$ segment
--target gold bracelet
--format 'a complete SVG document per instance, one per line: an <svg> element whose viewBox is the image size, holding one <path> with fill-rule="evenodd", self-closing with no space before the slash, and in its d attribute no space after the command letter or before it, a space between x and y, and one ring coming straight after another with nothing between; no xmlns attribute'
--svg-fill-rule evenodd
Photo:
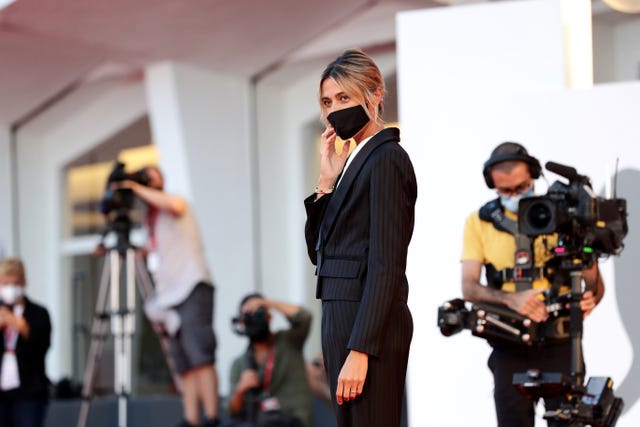
<svg viewBox="0 0 640 427"><path fill-rule="evenodd" d="M333 192L335 187L336 186L332 186L331 188L325 190L320 188L321 187L316 186L315 189L315 193L318 194L324 195L325 194L329 194Z"/></svg>

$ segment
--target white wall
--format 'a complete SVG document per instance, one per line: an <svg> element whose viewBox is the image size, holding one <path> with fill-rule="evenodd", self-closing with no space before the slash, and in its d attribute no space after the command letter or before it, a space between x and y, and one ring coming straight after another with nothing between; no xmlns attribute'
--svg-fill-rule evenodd
<svg viewBox="0 0 640 427"><path fill-rule="evenodd" d="M640 132L635 122L640 112L640 84L611 85L583 91L564 90L559 83L565 67L554 54L563 38L555 25L557 15L546 1L535 2L511 2L400 14L398 18L398 70L401 120L405 144L412 158L418 176L419 196L416 211L416 226L410 252L408 274L411 285L410 302L416 326L410 361L408 384L410 421L412 426L496 425L492 396L492 379L486 364L489 348L484 340L471 336L467 331L450 338L443 337L436 326L437 307L445 301L460 296L460 257L462 242L462 229L465 217L495 195L485 187L481 174L482 164L496 145L505 140L521 141L542 163L551 160L577 167L578 171L591 177L597 192L604 187L608 167L611 172L616 158L620 156L620 169L640 168L637 144ZM603 302L585 324L584 342L588 376L611 376L617 386L622 384L634 365L633 345L627 337L636 335L631 324L621 322L621 313L616 307L616 294L621 282L632 281L633 277L621 277L615 261L610 260L601 265L608 291ZM628 410L619 422L620 427L635 425L640 407L635 400L639 394L630 387ZM628 241L621 259L635 253L638 241ZM623 301L640 297L637 289L626 287ZM469 65L466 74L446 72L461 65L460 57ZM470 36L466 42L456 34L462 26ZM546 193L546 184L538 182L537 191ZM560 178L547 172L550 183ZM482 42L496 34L495 43ZM428 40L437 40L442 46L433 46ZM513 64L529 64L523 69ZM635 194L619 194L631 199ZM496 68L492 74L485 67Z"/></svg>
<svg viewBox="0 0 640 427"><path fill-rule="evenodd" d="M13 217L12 187L13 185L11 157L12 159L11 148L10 128L0 125L0 221L0 260L5 255L12 254L13 250L13 227L12 225Z"/></svg>
<svg viewBox="0 0 640 427"><path fill-rule="evenodd" d="M615 28L611 24L604 22L600 22L594 21L593 30L593 38L594 42L593 46L594 54L594 83L613 81L616 79L615 50L616 52L614 33Z"/></svg>
<svg viewBox="0 0 640 427"><path fill-rule="evenodd" d="M616 78L616 80L621 81L637 80L640 79L640 22L636 20L617 25L614 31Z"/></svg>
<svg viewBox="0 0 640 427"><path fill-rule="evenodd" d="M611 22L603 17L596 15L594 19L594 73L596 82L607 82L636 80L640 79L640 19Z"/></svg>

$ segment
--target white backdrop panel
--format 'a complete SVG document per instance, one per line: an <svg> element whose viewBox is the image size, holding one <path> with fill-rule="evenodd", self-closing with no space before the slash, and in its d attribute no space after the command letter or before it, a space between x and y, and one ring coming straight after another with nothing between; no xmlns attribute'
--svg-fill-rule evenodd
<svg viewBox="0 0 640 427"><path fill-rule="evenodd" d="M434 65L424 43L429 26L423 22L399 19L398 54L400 110L404 144L412 157L418 178L419 194L416 210L416 226L409 256L410 303L416 325L408 374L409 418L410 426L494 426L495 422L492 394L492 380L486 364L489 348L484 340L471 336L467 331L450 338L442 337L436 325L437 307L445 300L460 296L460 257L463 225L465 216L496 195L485 187L481 172L483 163L497 143L511 139L524 144L543 164L550 160L576 167L579 173L590 176L596 192L602 191L618 157L624 181L620 183L619 196L627 198L630 205L630 231L622 257L601 263L608 291L603 302L586 322L584 342L588 376L611 376L616 386L624 385L626 411L617 424L621 427L635 426L640 414L638 381L632 382L640 365L634 358L634 348L640 347L638 332L633 329L640 321L632 308L640 296L631 268L622 268L637 259L639 243L633 232L640 219L632 209L638 198L640 159L640 127L636 125L640 112L640 83L609 85L586 91L571 91L560 89L555 79L542 76L533 90L523 82L522 91L510 82L508 93L495 87L493 91L479 90L467 83L457 86L441 72L442 85L432 79ZM544 180L538 180L536 187L540 195L548 190ZM547 171L549 183L561 178ZM492 58L504 62L512 58ZM540 31L548 30L541 24Z"/></svg>
<svg viewBox="0 0 640 427"><path fill-rule="evenodd" d="M468 101L464 107L457 106L455 115L447 114L455 105L440 104L437 111L431 110L417 99L413 108L428 112L429 119L418 133L412 134L403 124L404 140L418 174L419 198L416 210L416 228L411 247L408 270L411 285L410 302L416 325L410 363L409 382L411 425L461 426L474 420L478 426L495 424L492 397L492 380L486 365L489 349L484 340L470 336L467 331L450 338L441 336L436 325L437 306L446 300L460 296L460 257L462 238L462 228L466 215L494 196L484 185L481 173L482 164L497 143L507 140L521 141L543 164L550 160L577 167L579 173L590 175L595 191L603 192L608 171L614 171L616 157L620 157L620 170L636 172L635 182L618 195L630 200L630 227L640 222L638 211L631 211L638 194L640 159L637 144L640 139L640 128L632 125L640 112L640 84L628 84L579 92L563 91L506 97L487 108L486 101ZM630 232L622 257L602 263L602 269L607 287L607 294L600 306L585 323L584 345L589 375L611 376L617 386L629 375L633 363L633 343L629 340L634 324L622 324L617 301L640 298L640 289L625 285L626 295L616 295L616 284L622 281L637 283L631 271L624 277L614 277L614 263L637 259L639 241ZM634 405L639 392L635 386L631 396L623 396L631 408L618 425L631 427L631 419L640 415L640 405ZM537 180L537 191L543 195L548 188L544 180ZM562 178L547 171L549 183Z"/></svg>

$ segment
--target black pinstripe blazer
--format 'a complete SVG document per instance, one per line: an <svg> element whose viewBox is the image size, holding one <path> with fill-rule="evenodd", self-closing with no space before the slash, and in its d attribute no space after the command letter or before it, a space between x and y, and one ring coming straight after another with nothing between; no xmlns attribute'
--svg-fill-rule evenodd
<svg viewBox="0 0 640 427"><path fill-rule="evenodd" d="M405 271L408 246L412 235L414 223L414 207L417 195L417 184L412 164L407 154L399 144L399 129L387 128L374 135L352 161L335 191L315 201L315 193L305 200L307 215L305 234L310 259L316 266L317 281L316 296L324 301L339 301L360 302L354 318L338 316L333 324L331 319L323 319L323 328L350 329L348 342L343 343L345 347L378 356L389 331L402 326L392 324L394 308L398 303L406 306L408 287Z"/></svg>

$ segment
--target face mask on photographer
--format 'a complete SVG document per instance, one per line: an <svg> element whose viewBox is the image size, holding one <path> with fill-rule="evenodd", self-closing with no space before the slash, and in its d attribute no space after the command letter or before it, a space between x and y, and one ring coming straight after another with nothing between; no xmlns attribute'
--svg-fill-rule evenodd
<svg viewBox="0 0 640 427"><path fill-rule="evenodd" d="M252 313L245 313L243 317L245 331L245 335L253 342L265 342L270 336L270 332L266 309L261 308Z"/></svg>
<svg viewBox="0 0 640 427"><path fill-rule="evenodd" d="M510 196L504 195L500 195L500 201L502 206L507 210L513 213L518 213L518 208L519 202L521 199L534 196L533 186L529 188L529 189L522 193Z"/></svg>
<svg viewBox="0 0 640 427"><path fill-rule="evenodd" d="M6 284L1 286L0 287L0 298L4 304L9 305L13 305L21 299L24 295L24 287L19 285L13 284Z"/></svg>
<svg viewBox="0 0 640 427"><path fill-rule="evenodd" d="M332 112L327 117L327 119L334 129L339 137L344 140L348 140L357 134L370 120L370 119L362 105L355 105L357 106L350 107Z"/></svg>

